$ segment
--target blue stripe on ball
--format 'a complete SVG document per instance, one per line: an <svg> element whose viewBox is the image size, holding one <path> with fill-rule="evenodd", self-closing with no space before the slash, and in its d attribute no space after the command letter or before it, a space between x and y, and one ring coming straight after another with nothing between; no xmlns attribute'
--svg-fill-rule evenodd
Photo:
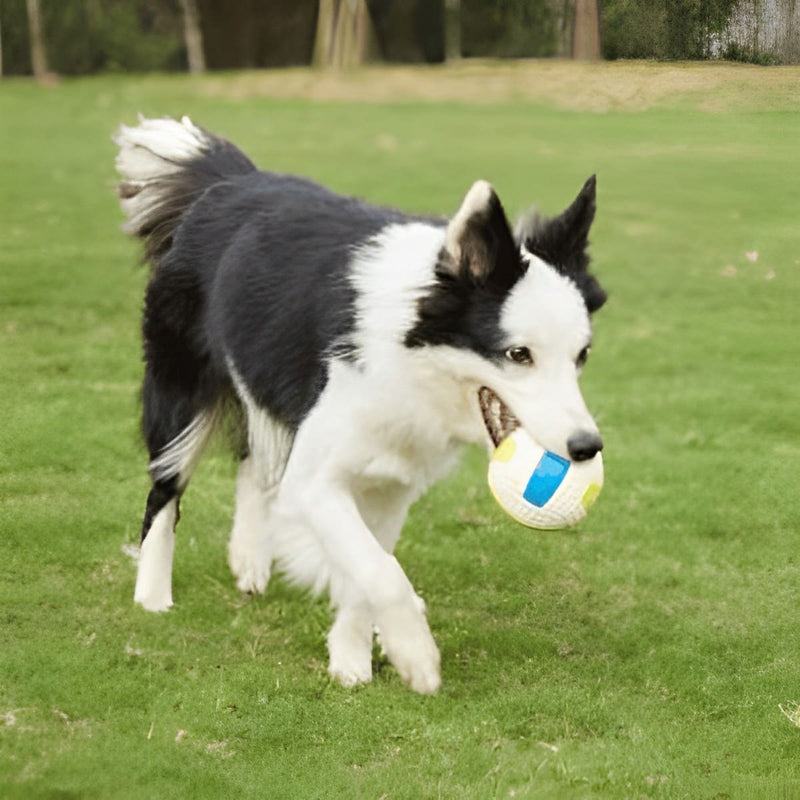
<svg viewBox="0 0 800 800"><path fill-rule="evenodd" d="M553 453L548 451L541 458L530 478L523 494L525 500L535 506L542 507L549 501L560 485L570 465L569 461Z"/></svg>

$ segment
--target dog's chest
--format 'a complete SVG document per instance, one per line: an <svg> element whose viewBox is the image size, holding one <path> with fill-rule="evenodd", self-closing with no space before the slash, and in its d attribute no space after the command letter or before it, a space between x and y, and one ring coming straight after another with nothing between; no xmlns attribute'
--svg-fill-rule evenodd
<svg viewBox="0 0 800 800"><path fill-rule="evenodd" d="M365 454L362 468L356 476L357 482L365 486L372 486L389 483L399 484L421 492L453 468L457 462L463 446L454 440L438 439L434 437L415 438L399 432L397 436L391 436L389 431L384 431L378 442L373 440L374 447L369 454Z"/></svg>

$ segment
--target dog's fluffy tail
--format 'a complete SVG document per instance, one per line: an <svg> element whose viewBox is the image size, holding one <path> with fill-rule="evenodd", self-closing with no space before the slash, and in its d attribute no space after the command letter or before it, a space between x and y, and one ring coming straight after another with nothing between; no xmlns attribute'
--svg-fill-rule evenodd
<svg viewBox="0 0 800 800"><path fill-rule="evenodd" d="M183 214L207 188L228 178L252 172L257 169L244 154L229 142L210 133L195 125L185 116L179 121L170 118L148 119L140 116L138 127L121 126L113 139L119 148L115 164L122 177L117 187L121 205L127 219L122 229L144 240L146 258L154 268L171 246L173 236Z"/></svg>

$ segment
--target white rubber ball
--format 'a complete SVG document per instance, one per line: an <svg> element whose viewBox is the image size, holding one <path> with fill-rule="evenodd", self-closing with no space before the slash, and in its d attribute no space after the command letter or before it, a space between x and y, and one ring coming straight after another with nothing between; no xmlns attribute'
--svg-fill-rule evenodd
<svg viewBox="0 0 800 800"><path fill-rule="evenodd" d="M603 484L603 458L599 452L590 461L572 462L546 450L534 440L522 428L518 428L498 445L491 458L488 473L488 484L499 505L513 518L524 525L538 529L557 529L571 526L583 519L599 494Z"/></svg>

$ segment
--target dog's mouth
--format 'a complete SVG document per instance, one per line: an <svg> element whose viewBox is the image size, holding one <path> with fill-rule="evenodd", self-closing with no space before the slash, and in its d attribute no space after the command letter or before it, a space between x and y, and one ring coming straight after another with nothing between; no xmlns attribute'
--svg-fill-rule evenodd
<svg viewBox="0 0 800 800"><path fill-rule="evenodd" d="M519 421L497 395L486 386L480 388L478 395L479 403L485 426L490 437L495 447L521 425Z"/></svg>

